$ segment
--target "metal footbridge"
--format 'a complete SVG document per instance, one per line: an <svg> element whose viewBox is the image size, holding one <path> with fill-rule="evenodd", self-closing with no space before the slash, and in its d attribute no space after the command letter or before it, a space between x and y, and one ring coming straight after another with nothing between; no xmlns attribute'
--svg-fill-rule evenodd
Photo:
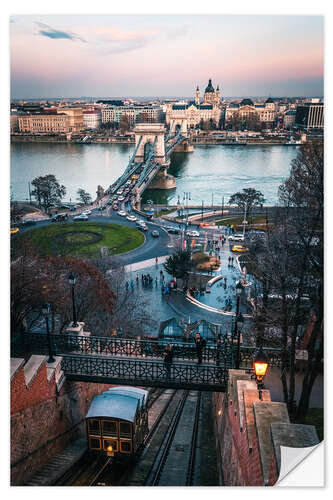
<svg viewBox="0 0 333 500"><path fill-rule="evenodd" d="M174 355L172 364L168 368L163 361L163 353L167 342L163 340L142 340L62 334L52 334L49 338L52 354L62 357L61 367L67 380L119 384L177 388L210 391L225 391L228 378L228 370L235 367L237 345L230 338L226 337L217 342L210 343L202 350L202 363L198 364L196 348L194 342L180 343L171 343ZM46 334L36 333L26 333L13 342L11 356L18 357L26 356L30 354L49 354L48 338ZM253 358L256 348L242 346L240 350L240 368L245 369L251 368ZM281 349L265 348L271 366L281 366Z"/></svg>

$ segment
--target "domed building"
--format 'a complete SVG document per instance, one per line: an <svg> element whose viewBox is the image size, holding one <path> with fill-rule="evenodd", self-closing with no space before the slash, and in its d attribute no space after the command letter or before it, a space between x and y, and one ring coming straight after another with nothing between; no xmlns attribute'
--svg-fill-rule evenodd
<svg viewBox="0 0 333 500"><path fill-rule="evenodd" d="M212 84L212 80L209 79L208 84L205 90L203 98L203 102L201 102L200 95L200 91L198 85L196 88L195 101L176 103L171 103L167 105L166 116L166 123L175 122L183 120L187 120L189 128L195 128L202 121L211 121L215 123L215 126L219 126L222 110L222 105L219 85L215 90Z"/></svg>

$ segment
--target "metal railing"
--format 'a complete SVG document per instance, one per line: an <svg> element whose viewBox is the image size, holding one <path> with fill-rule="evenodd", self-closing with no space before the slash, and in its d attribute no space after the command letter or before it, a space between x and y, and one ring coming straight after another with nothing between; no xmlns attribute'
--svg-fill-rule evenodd
<svg viewBox="0 0 333 500"><path fill-rule="evenodd" d="M65 374L67 380L74 380L103 383L123 383L153 387L163 387L218 391L225 391L228 377L228 370L215 366L208 366L180 363L172 363L168 368L163 362L152 360L140 360L109 358L99 356L75 355L64 355L62 361L61 367Z"/></svg>

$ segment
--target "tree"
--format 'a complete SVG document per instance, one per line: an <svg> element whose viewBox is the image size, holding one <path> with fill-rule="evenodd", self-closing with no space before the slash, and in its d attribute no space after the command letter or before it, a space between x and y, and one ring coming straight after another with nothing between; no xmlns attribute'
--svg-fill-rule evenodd
<svg viewBox="0 0 333 500"><path fill-rule="evenodd" d="M80 188L77 192L78 195L77 200L80 201L85 204L88 204L92 202L92 198L90 194L86 191L84 189Z"/></svg>
<svg viewBox="0 0 333 500"><path fill-rule="evenodd" d="M66 257L67 258L51 257L42 258L24 255L14 261L11 266L11 330L13 335L26 329L33 318L39 317L41 306L44 302L50 303L52 311L56 318L57 330L60 334L72 320L72 300L70 286L68 282L68 275L73 272L77 277L75 288L75 301L78 320L86 322L86 326L96 335L103 335L109 330L109 319L112 315L115 296L101 272L92 264L83 259Z"/></svg>
<svg viewBox="0 0 333 500"><path fill-rule="evenodd" d="M232 195L229 200L229 205L237 205L240 209L245 210L245 209L248 217L251 213L253 206L262 206L265 200L262 192L252 188L246 188L241 191L243 192L238 192Z"/></svg>
<svg viewBox="0 0 333 500"><path fill-rule="evenodd" d="M34 196L37 201L40 208L43 207L46 211L53 203L59 203L66 193L66 189L64 185L60 185L55 176L51 174L48 175L37 177L31 183L34 188L31 192L31 195Z"/></svg>
<svg viewBox="0 0 333 500"><path fill-rule="evenodd" d="M323 149L322 143L311 143L304 146L292 164L289 178L280 186L279 193L282 206L278 210L275 217L274 230L269 232L267 241L263 243L262 248L252 254L251 262L252 272L262 284L262 300L258 300L257 317L260 321L256 325L260 333L260 340L282 346L282 360L281 379L285 401L290 414L294 420L302 422L308 410L312 388L316 379L322 368L323 348ZM303 378L301 395L297 405L295 401L295 383L296 349L306 349L308 356L307 366Z"/></svg>
<svg viewBox="0 0 333 500"><path fill-rule="evenodd" d="M164 268L168 274L174 277L179 278L183 280L187 283L189 277L189 273L193 266L191 258L191 252L188 250L177 250L175 253L168 257L166 261L163 265Z"/></svg>

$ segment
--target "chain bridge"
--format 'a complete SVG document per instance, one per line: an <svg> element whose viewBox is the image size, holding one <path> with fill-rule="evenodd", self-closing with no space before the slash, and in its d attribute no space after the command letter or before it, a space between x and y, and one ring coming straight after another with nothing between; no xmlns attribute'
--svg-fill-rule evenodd
<svg viewBox="0 0 333 500"><path fill-rule="evenodd" d="M124 172L108 190L110 194L115 194L117 190L135 174L138 178L134 191L136 198L136 202L140 202L142 193L152 182L157 177L164 188L175 187L175 178L167 174L167 169L170 164L170 154L183 144L183 151L190 151L194 148L188 144L188 125L185 119L180 124L170 127L168 134L164 124L152 123L145 123L137 124L134 130L135 136L135 149Z"/></svg>
<svg viewBox="0 0 333 500"><path fill-rule="evenodd" d="M202 363L198 365L196 350L194 342L182 343L171 343L173 350L173 361L169 369L163 362L163 352L167 342L159 340L141 340L110 337L101 337L64 334L53 334L49 335L38 333L25 333L12 343L12 357L19 357L26 356L30 354L47 354L51 351L55 355L62 357L62 370L68 380L117 384L164 387L211 391L225 391L228 378L228 370L235 367L237 347L235 342L227 337L217 342L212 343L203 349ZM240 369L250 369L256 348L242 346L240 350ZM265 348L271 366L281 366L281 349Z"/></svg>

